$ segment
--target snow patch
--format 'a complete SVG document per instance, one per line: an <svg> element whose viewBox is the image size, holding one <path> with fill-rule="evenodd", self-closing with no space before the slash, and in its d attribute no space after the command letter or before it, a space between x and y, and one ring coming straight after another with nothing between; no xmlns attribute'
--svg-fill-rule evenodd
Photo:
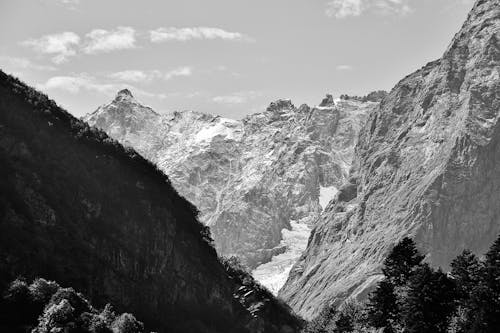
<svg viewBox="0 0 500 333"><path fill-rule="evenodd" d="M194 139L196 143L207 142L211 142L214 137L219 136L224 136L228 139L234 139L234 129L228 127L222 122L217 122L215 125L203 128L197 133Z"/></svg>
<svg viewBox="0 0 500 333"><path fill-rule="evenodd" d="M286 229L282 229L282 239L279 247L284 247L287 249L284 253L274 256L270 262L258 266L252 273L253 277L261 284L270 290L275 296L288 279L288 277L291 269L300 257L306 248L311 229L307 224L295 221L291 221L291 230Z"/></svg>
<svg viewBox="0 0 500 333"><path fill-rule="evenodd" d="M320 186L319 202L323 210L324 210L330 201L334 198L338 191L338 189L334 186L324 187Z"/></svg>

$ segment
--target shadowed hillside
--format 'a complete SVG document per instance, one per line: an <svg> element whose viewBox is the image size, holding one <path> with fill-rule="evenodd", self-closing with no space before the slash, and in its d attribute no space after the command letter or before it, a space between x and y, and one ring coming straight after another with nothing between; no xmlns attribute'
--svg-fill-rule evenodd
<svg viewBox="0 0 500 333"><path fill-rule="evenodd" d="M242 287L242 279L229 273L220 262L212 246L208 230L196 220L197 209L176 193L165 176L133 150L124 148L101 131L94 129L58 107L56 103L12 77L0 71L0 227L0 286L3 291L9 282L20 275L30 279L41 276L82 291L98 308L111 301L119 311L130 311L150 329L161 332L295 332L300 322L264 290L254 289L239 298L238 289L253 288L252 282Z"/></svg>

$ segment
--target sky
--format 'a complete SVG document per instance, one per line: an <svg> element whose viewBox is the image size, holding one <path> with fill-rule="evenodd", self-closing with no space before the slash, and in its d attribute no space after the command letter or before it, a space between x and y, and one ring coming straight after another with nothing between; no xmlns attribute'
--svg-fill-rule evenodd
<svg viewBox="0 0 500 333"><path fill-rule="evenodd" d="M116 0L0 0L0 68L42 91L77 117L93 111L100 105L110 102L120 89L128 88L139 101L161 113L179 110L194 110L239 119L250 113L261 112L275 99L290 99L297 106L303 103L316 106L327 93L337 96L341 94L364 95L373 90L390 90L399 80L427 63L440 57L462 24L473 4L472 0L165 0L124 1Z"/></svg>

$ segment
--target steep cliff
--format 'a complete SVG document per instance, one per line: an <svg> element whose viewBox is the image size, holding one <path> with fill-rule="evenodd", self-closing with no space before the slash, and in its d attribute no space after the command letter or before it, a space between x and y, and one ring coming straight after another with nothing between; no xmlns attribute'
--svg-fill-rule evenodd
<svg viewBox="0 0 500 333"><path fill-rule="evenodd" d="M99 307L110 301L121 311L131 311L153 331L168 332L295 332L301 323L267 292L257 287L251 278L219 262L215 250L210 244L207 228L197 221L195 207L176 193L165 175L130 148L124 148L104 133L71 116L46 97L0 71L0 219L0 289L4 290L6 283L20 275L30 279L38 276L54 280L84 292ZM122 98L129 98L124 91Z"/></svg>
<svg viewBox="0 0 500 333"><path fill-rule="evenodd" d="M333 198L337 187L345 181L351 163L358 132L367 115L378 103L353 99L334 100L330 95L317 107L312 108L305 105L297 108L288 100L280 100L272 103L264 112L250 115L240 121L189 111L159 115L136 101L128 91L121 91L111 103L102 106L84 118L90 124L102 129L125 145L131 146L153 162L170 177L175 188L200 209L201 221L210 226L218 252L225 256L235 255L241 258L246 266L254 270L254 276L276 293L287 278L289 270L305 248L312 224L317 218L328 201Z"/></svg>
<svg viewBox="0 0 500 333"><path fill-rule="evenodd" d="M306 251L294 268L281 294L296 311L308 318L315 316L321 307L329 303L337 303L349 296L363 297L368 287L379 278L380 265L389 248L404 236L415 237L420 248L427 256L426 260L434 265L444 267L465 247L479 254L485 252L500 230L500 0L479 0L475 5L462 28L442 57L400 81L369 117L361 132L349 181L340 190L335 200L329 204L312 232Z"/></svg>

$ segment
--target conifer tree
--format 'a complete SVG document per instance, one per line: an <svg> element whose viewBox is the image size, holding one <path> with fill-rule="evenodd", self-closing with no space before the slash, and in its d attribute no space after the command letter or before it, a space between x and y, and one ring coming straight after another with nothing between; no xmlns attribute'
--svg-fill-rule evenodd
<svg viewBox="0 0 500 333"><path fill-rule="evenodd" d="M382 270L387 280L392 283L395 287L404 285L410 276L414 268L420 264L424 258L418 251L413 240L407 237L405 237L394 247L384 262L384 266Z"/></svg>
<svg viewBox="0 0 500 333"><path fill-rule="evenodd" d="M500 332L500 236L490 248L486 255L483 267L480 273L480 281L478 286L473 290L471 300L473 314L470 318L471 322L468 323L468 327L471 327L470 332L491 333L496 332Z"/></svg>
<svg viewBox="0 0 500 333"><path fill-rule="evenodd" d="M472 292L479 282L480 276L481 264L476 256L470 250L465 250L451 262L451 274L456 284L460 305L466 305L471 296Z"/></svg>
<svg viewBox="0 0 500 333"><path fill-rule="evenodd" d="M336 326L334 330L334 333L344 333L353 332L354 330L354 326L352 320L352 318L346 314L342 312L341 311L338 318L335 323Z"/></svg>
<svg viewBox="0 0 500 333"><path fill-rule="evenodd" d="M376 328L381 328L385 327L389 330L398 313L397 300L394 290L394 286L387 280L383 280L378 285L374 292L370 296L367 312L367 317L369 324Z"/></svg>
<svg viewBox="0 0 500 333"><path fill-rule="evenodd" d="M402 322L405 328L404 332L413 333L443 333L447 331L448 325L451 317L455 309L455 300L456 294L453 282L441 270L435 271L427 264L421 264L414 272L409 279L407 285L407 295L402 301L401 311L402 315Z"/></svg>
<svg viewBox="0 0 500 333"><path fill-rule="evenodd" d="M303 331L306 333L327 333L329 332L328 328L333 324L337 315L336 307L331 306L327 306L322 310L318 316L308 323L307 328Z"/></svg>

